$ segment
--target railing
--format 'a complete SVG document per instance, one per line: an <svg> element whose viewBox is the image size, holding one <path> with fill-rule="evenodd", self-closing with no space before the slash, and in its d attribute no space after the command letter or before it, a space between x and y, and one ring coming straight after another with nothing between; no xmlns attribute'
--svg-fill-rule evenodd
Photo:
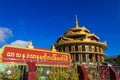
<svg viewBox="0 0 120 80"><path fill-rule="evenodd" d="M91 66L84 68L85 67L81 65L79 66L78 67L78 73L82 74L83 75L79 75L80 80L87 80L87 79L85 79L87 76L85 78L85 74L86 75L88 75L88 78L88 80L115 80L120 80L120 75L119 77L118 72L120 74L119 70L120 72L120 66L115 66L115 68L113 67L114 66L101 66L91 67L93 66L89 67ZM118 71L115 70L115 69L116 68Z"/></svg>
<svg viewBox="0 0 120 80"><path fill-rule="evenodd" d="M118 73L120 77L120 66L113 66Z"/></svg>

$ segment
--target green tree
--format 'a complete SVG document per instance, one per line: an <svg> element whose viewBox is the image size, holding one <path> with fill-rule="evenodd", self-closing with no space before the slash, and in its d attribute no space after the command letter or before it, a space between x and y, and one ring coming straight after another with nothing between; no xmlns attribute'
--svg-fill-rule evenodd
<svg viewBox="0 0 120 80"><path fill-rule="evenodd" d="M79 80L79 76L78 78L79 75L75 69L76 68L70 67L69 70L69 74L70 74L69 78L72 80Z"/></svg>
<svg viewBox="0 0 120 80"><path fill-rule="evenodd" d="M50 74L48 76L47 80L67 80L69 76L68 73L61 68L59 67L52 67L50 70Z"/></svg>
<svg viewBox="0 0 120 80"><path fill-rule="evenodd" d="M9 79L20 80L20 79L22 75L22 71L17 68L19 67L15 66L7 66L7 67L3 73L2 75L5 79Z"/></svg>
<svg viewBox="0 0 120 80"><path fill-rule="evenodd" d="M41 74L40 76L41 69L39 69L41 68L37 69L37 80L41 80Z"/></svg>
<svg viewBox="0 0 120 80"><path fill-rule="evenodd" d="M52 67L50 70L50 74L48 76L47 80L67 80L68 78L72 80L80 80L78 78L78 74L77 73L73 67L63 67L65 68L61 67L63 68L59 67Z"/></svg>
<svg viewBox="0 0 120 80"><path fill-rule="evenodd" d="M58 79L58 75L59 75L57 70L55 70L55 67L51 67L50 72L48 75L47 79L45 80L57 80Z"/></svg>

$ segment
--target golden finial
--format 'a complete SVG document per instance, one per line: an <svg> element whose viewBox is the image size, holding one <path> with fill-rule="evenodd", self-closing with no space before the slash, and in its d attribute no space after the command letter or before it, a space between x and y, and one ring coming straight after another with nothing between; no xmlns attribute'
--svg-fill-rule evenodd
<svg viewBox="0 0 120 80"><path fill-rule="evenodd" d="M79 28L78 21L77 14L76 16L76 21L75 28Z"/></svg>
<svg viewBox="0 0 120 80"><path fill-rule="evenodd" d="M107 41L105 41L104 44L107 45Z"/></svg>
<svg viewBox="0 0 120 80"><path fill-rule="evenodd" d="M27 47L32 49L33 48L32 41L30 41L28 45L29 46Z"/></svg>
<svg viewBox="0 0 120 80"><path fill-rule="evenodd" d="M56 52L55 45L53 43L51 50L55 52Z"/></svg>
<svg viewBox="0 0 120 80"><path fill-rule="evenodd" d="M32 46L32 41L31 42L30 40L29 45Z"/></svg>

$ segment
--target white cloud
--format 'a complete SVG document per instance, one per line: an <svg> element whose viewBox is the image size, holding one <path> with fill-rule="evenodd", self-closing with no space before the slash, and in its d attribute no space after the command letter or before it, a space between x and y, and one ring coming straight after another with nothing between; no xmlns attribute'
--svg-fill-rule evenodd
<svg viewBox="0 0 120 80"><path fill-rule="evenodd" d="M8 28L2 27L0 27L0 43L2 43L6 41L6 39L11 38L9 37L13 37L12 31Z"/></svg>
<svg viewBox="0 0 120 80"><path fill-rule="evenodd" d="M13 42L9 45L17 46L26 47L27 47L29 43L29 41L19 40L17 40Z"/></svg>

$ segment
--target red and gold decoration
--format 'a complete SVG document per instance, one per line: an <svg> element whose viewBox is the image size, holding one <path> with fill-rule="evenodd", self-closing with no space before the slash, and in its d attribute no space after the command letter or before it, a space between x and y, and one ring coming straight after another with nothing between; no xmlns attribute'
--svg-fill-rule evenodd
<svg viewBox="0 0 120 80"><path fill-rule="evenodd" d="M65 55L65 53L55 52L47 50L43 50L33 49L18 47L9 46L5 46L3 47L2 58L2 62L14 62L18 63L29 62L34 62L39 65L52 65L56 66L58 65L65 66L69 66L70 64L70 55L66 53Z"/></svg>
<svg viewBox="0 0 120 80"><path fill-rule="evenodd" d="M34 49L35 48L31 45L33 44L31 42L29 46L27 47L29 48L18 47L8 46L4 46L2 50L3 50L1 55L2 63L5 62L12 62L20 64L20 63L24 63L28 65L29 66L28 79L29 80L36 80L36 65L43 66L43 65L46 66L54 66L52 65L57 66L66 67L70 66L70 55L66 53L55 52L57 51L53 48L51 52L50 50Z"/></svg>

